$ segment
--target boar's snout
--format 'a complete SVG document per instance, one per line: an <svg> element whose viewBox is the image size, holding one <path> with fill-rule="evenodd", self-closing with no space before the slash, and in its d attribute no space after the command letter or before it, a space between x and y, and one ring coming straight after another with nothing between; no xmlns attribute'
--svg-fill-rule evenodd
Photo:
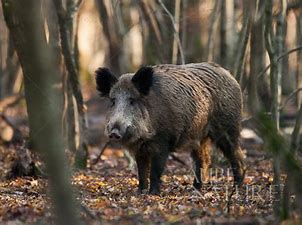
<svg viewBox="0 0 302 225"><path fill-rule="evenodd" d="M118 129L114 129L111 131L110 132L108 136L110 140L120 140L122 137L119 130Z"/></svg>
<svg viewBox="0 0 302 225"><path fill-rule="evenodd" d="M122 126L117 123L111 124L110 122L107 126L107 135L110 140L115 141L120 141L126 139L126 135L128 128L127 126Z"/></svg>

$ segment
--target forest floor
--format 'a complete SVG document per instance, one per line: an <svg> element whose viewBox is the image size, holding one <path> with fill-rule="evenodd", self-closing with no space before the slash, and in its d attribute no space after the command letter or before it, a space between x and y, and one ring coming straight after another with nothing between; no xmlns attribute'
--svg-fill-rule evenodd
<svg viewBox="0 0 302 225"><path fill-rule="evenodd" d="M187 152L174 153L181 163L171 157L168 161L162 180L161 196L155 196L137 193L138 182L135 168L128 168L128 161L120 149L106 149L96 164L90 165L86 171L74 171L71 181L79 204L81 218L85 224L198 224L243 224L272 224L274 219L273 213L274 195L276 188L272 183L273 177L271 162L271 156L263 150L263 146L258 144L254 146L243 142L244 151L246 156L245 160L247 169L245 179L242 187L233 189L232 176L228 163L218 150L213 151L213 160L209 183L203 185L200 191L195 190L192 186L194 176L192 168L192 162ZM40 177L19 177L10 179L6 177L17 154L16 146L12 144L0 144L0 224L12 225L33 224L52 224L53 218L50 198L48 196L47 179ZM89 120L93 125L104 119L95 117L101 112L90 106ZM96 140L95 147L90 147L90 153L89 157L91 162L100 151L100 146ZM98 132L91 126L93 136ZM294 219L287 224L295 224ZM297 215L292 218L302 219ZM97 134L95 139L100 139Z"/></svg>
<svg viewBox="0 0 302 225"><path fill-rule="evenodd" d="M226 162L219 156L215 166L211 171L210 183L204 185L200 191L194 190L192 186L193 177L190 160L188 153L180 153L176 156L188 165L186 167L170 157L162 181L162 191L160 196L153 196L145 194L137 194L137 188L138 182L135 169L128 169L128 163L121 150L115 150L107 149L97 164L85 171L75 172L72 177L72 183L75 188L75 194L82 206L81 211L82 219L88 224L99 224L95 221L101 221L105 224L269 224L273 219L273 198L274 188L272 181L271 161L260 154L246 158L247 170L243 186L235 190L233 194L232 177L229 173ZM21 177L0 182L0 221L4 224L48 224L52 217L51 213L50 200L47 196L47 179L30 177ZM7 158L9 150L5 149Z"/></svg>

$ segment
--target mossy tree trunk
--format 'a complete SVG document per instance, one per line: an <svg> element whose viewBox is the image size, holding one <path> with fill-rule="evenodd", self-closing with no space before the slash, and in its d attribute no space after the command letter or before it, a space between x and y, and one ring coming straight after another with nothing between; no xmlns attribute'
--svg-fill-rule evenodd
<svg viewBox="0 0 302 225"><path fill-rule="evenodd" d="M41 0L24 0L20 1L14 0L2 0L3 9L6 22L10 32L23 70L25 95L29 122L31 148L39 152L43 156L49 176L50 187L54 202L57 219L57 224L78 224L75 211L71 188L69 181L69 175L64 153L64 148L62 130L62 111L63 107L62 78L59 66L53 56L52 48L48 45L45 33L44 21L45 21L41 13Z"/></svg>

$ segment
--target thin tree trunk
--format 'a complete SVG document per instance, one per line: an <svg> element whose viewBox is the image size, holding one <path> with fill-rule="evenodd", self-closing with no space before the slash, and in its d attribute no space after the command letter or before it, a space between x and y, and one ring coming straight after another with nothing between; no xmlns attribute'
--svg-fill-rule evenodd
<svg viewBox="0 0 302 225"><path fill-rule="evenodd" d="M248 45L249 35L250 37L250 31L252 16L250 12L251 9L250 4L247 3L244 5L243 22L242 28L239 39L235 58L235 62L233 68L233 73L238 82L242 85L242 79L243 81L242 75L244 68L244 63L247 49Z"/></svg>
<svg viewBox="0 0 302 225"><path fill-rule="evenodd" d="M69 182L69 175L65 159L61 125L62 121L62 102L63 98L62 91L59 87L62 81L59 67L55 62L51 50L47 44L46 39L44 25L44 19L41 15L41 0L24 0L20 1L6 0L2 0L2 3L7 24L12 36L14 43L23 70L24 78L25 95L29 120L31 146L42 154L45 161L49 176L50 187L54 202L56 215L58 220L58 224L66 225L73 224L78 224L76 217L74 204L72 196L71 186Z"/></svg>
<svg viewBox="0 0 302 225"><path fill-rule="evenodd" d="M297 88L301 88L302 86L302 51L299 51L297 54ZM296 15L297 29L296 35L297 33L296 40L297 46L301 46L302 44L302 17L300 13L297 13ZM300 105L302 102L302 92L298 92L297 97L298 104L296 105Z"/></svg>
<svg viewBox="0 0 302 225"><path fill-rule="evenodd" d="M262 10L264 5L264 1L258 0L254 6L255 11L254 14L253 22L251 30L250 51L250 72L248 84L248 108L251 114L255 116L259 113L261 108L260 103L258 92L258 85L263 86L264 79L262 77L262 82L258 82L258 74L264 69L265 65L264 66L265 60L265 51L264 53L265 48L264 44L263 15Z"/></svg>
<svg viewBox="0 0 302 225"><path fill-rule="evenodd" d="M296 156L298 148L299 148L300 137L300 133L302 121L302 104L300 104L299 110L297 116L296 121L293 132L292 131L291 144L291 153L294 155L292 156Z"/></svg>
<svg viewBox="0 0 302 225"><path fill-rule="evenodd" d="M279 0L281 7L280 11L277 17L276 32L276 53L278 57L282 55L286 50L285 42L286 30L286 18L287 0ZM281 59L277 65L278 67L277 77L278 93L278 103L279 107L281 105L282 85L282 77L287 75L286 71L288 71L288 55L287 55ZM289 79L289 77L286 78Z"/></svg>
<svg viewBox="0 0 302 225"><path fill-rule="evenodd" d="M278 92L277 69L277 56L275 48L274 37L272 26L272 12L273 4L272 0L267 0L265 8L265 40L266 48L268 52L271 63L270 76L270 83L272 94L272 118L274 126L273 128L276 129L275 133L278 133L279 125L278 97ZM279 219L280 211L280 206L279 202L281 198L280 181L280 158L278 152L274 155L273 160L274 184L276 187L276 191L274 195L275 200L274 209L275 216L278 221ZM271 148L273 146L268 146ZM275 149L270 149L273 151Z"/></svg>
<svg viewBox="0 0 302 225"><path fill-rule="evenodd" d="M139 6L144 21L146 21L149 32L148 31L149 35L145 35L145 39L147 43L146 43L144 47L145 49L145 57L147 62L156 64L158 61L163 62L167 61L168 62L167 58L166 53L163 49L163 38L159 25L159 23L153 11L152 12L152 8L147 0L136 0L136 1Z"/></svg>
<svg viewBox="0 0 302 225"><path fill-rule="evenodd" d="M109 45L109 65L112 70L115 74L119 75L121 74L121 70L120 59L122 53L120 43L121 45L121 41L115 26L114 27L114 22L112 17L109 13L104 0L96 0L96 4L98 8L99 12L99 18L103 28L103 30Z"/></svg>
<svg viewBox="0 0 302 225"><path fill-rule="evenodd" d="M234 2L233 0L227 1L222 0L220 5L221 9L220 24L220 61L221 65L227 68L230 68L231 62L232 57L233 59L233 49L234 51L233 45L235 37L233 36L235 35L234 28Z"/></svg>
<svg viewBox="0 0 302 225"><path fill-rule="evenodd" d="M219 56L220 64L225 67L227 66L227 54L228 48L227 50L226 35L226 22L225 24L226 18L226 2L222 0L221 3L220 8L221 6L220 12L221 10L220 23L220 54Z"/></svg>
<svg viewBox="0 0 302 225"><path fill-rule="evenodd" d="M175 3L174 22L175 20L175 32L179 34L180 26L180 8L181 2L180 0L176 0ZM178 54L178 46L177 39L175 36L173 41L172 56L172 64L177 64Z"/></svg>
<svg viewBox="0 0 302 225"><path fill-rule="evenodd" d="M78 72L75 65L73 56L71 50L71 38L67 32L69 30L66 23L68 18L69 12L64 10L61 0L54 0L55 5L59 22L61 46L64 59L68 74L68 81L72 90L72 93L76 99L76 103L78 115L79 131L79 147L76 152L75 161L75 167L82 169L86 168L88 153L88 149L86 141L87 127L85 112L85 108L82 94L78 77ZM68 102L69 100L69 104L72 104L72 99L69 94ZM72 112L70 112L68 116L72 116ZM74 126L72 125L71 130Z"/></svg>
<svg viewBox="0 0 302 225"><path fill-rule="evenodd" d="M162 7L165 12L169 17L172 24L173 29L174 33L174 39L176 40L179 52L180 52L180 56L181 64L185 64L185 60L182 45L181 47L181 43L179 33L177 30L176 24L174 20L173 16L161 0L157 0L157 1L161 7Z"/></svg>
<svg viewBox="0 0 302 225"><path fill-rule="evenodd" d="M235 1L233 0L227 0L226 3L227 3L225 6L225 18L226 20L224 21L226 25L226 37L227 53L226 51L227 57L227 65L230 69L232 65L232 60L235 56L235 51L237 48L237 44L236 40L238 40L237 34L235 32L235 9L234 5ZM249 2L249 1L245 2L244 1L244 6L246 5L250 5ZM249 34L250 29L247 29ZM249 21L249 19L247 23L248 25ZM236 44L236 49L235 46L235 42Z"/></svg>
<svg viewBox="0 0 302 225"><path fill-rule="evenodd" d="M279 131L279 118L280 116L279 107L281 100L281 81L282 65L280 62L278 65L278 57L282 52L283 46L284 30L284 24L286 9L286 0L281 0L281 5L282 5L280 14L278 16L276 32L276 40L272 28L272 16L273 0L267 0L265 10L266 14L265 27L265 38L266 48L268 52L270 58L271 64L271 69L270 76L271 80L270 82L272 94L272 118L277 134ZM274 178L274 184L276 188L274 211L277 224L280 220L280 214L281 216L280 207L281 192L280 183L280 175L281 171L280 166L281 161L280 156L280 151L275 151L273 162Z"/></svg>
<svg viewBox="0 0 302 225"><path fill-rule="evenodd" d="M207 61L212 61L214 60L213 51L213 47L215 39L214 40L214 35L215 31L217 28L217 22L219 15L220 10L221 12L221 5L220 7L221 2L220 0L216 0L214 4L214 7L211 15L209 27L208 38L206 52Z"/></svg>
<svg viewBox="0 0 302 225"><path fill-rule="evenodd" d="M187 39L187 12L188 4L188 0L182 0L181 19L181 44L184 50L184 55L186 59L186 55Z"/></svg>

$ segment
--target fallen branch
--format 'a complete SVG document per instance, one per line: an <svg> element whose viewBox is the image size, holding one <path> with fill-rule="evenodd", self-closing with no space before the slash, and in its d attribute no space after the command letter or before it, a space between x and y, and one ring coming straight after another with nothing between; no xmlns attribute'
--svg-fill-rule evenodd
<svg viewBox="0 0 302 225"><path fill-rule="evenodd" d="M91 164L92 166L98 163L98 162L101 158L101 157L105 150L108 146L109 145L109 141L107 141L101 150L99 154L96 159L91 162Z"/></svg>
<svg viewBox="0 0 302 225"><path fill-rule="evenodd" d="M92 212L86 205L82 204L81 203L81 207L84 212L92 219L96 220L99 218L95 215L96 214Z"/></svg>

